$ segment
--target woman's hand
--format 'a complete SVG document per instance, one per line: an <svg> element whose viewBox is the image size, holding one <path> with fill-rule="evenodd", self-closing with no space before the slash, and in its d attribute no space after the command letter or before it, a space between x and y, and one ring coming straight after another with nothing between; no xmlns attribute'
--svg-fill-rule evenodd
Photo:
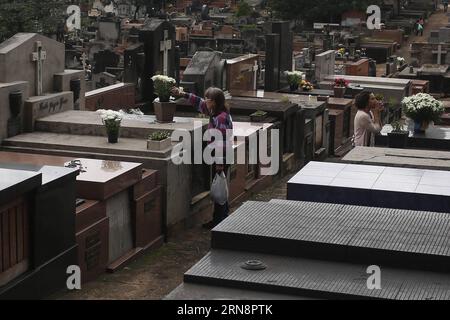
<svg viewBox="0 0 450 320"><path fill-rule="evenodd" d="M175 96L180 97L185 95L185 93L182 89L177 87L173 87L171 90L171 94Z"/></svg>

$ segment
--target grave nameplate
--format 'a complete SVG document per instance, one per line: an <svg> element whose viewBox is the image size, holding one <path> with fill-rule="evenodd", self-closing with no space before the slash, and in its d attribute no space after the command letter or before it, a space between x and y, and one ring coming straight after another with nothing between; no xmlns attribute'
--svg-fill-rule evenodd
<svg viewBox="0 0 450 320"><path fill-rule="evenodd" d="M34 129L35 121L40 118L50 115L74 109L73 106L73 92L62 92L60 93L50 94L43 96L37 96L31 97L25 101L24 118L24 127L26 131L32 132Z"/></svg>

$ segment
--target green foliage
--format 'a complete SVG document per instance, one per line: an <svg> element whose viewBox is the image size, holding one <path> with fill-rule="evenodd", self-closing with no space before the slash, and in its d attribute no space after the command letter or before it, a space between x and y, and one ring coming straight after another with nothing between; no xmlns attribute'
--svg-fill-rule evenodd
<svg viewBox="0 0 450 320"><path fill-rule="evenodd" d="M381 4L383 0L320 0L320 2L314 3L309 0L269 0L269 4L277 17L280 18L290 20L303 20L310 25L314 22L330 22L328 23L339 22L342 14L347 11L352 10L359 10L365 12L369 5L374 5Z"/></svg>
<svg viewBox="0 0 450 320"><path fill-rule="evenodd" d="M404 131L403 126L401 122L397 120L398 121L393 121L391 124L392 128L393 128L392 132L405 132L405 129Z"/></svg>
<svg viewBox="0 0 450 320"><path fill-rule="evenodd" d="M256 116L260 117L268 115L267 114L267 112L260 110L257 111L250 115L252 116Z"/></svg>
<svg viewBox="0 0 450 320"><path fill-rule="evenodd" d="M45 35L52 35L56 33L57 24L61 22L65 15L65 11L70 1L64 0L0 0L0 43L19 32L32 32L41 33Z"/></svg>
<svg viewBox="0 0 450 320"><path fill-rule="evenodd" d="M248 24L250 25L245 25L241 26L241 31L247 31L260 30L256 27L258 26L254 24Z"/></svg>
<svg viewBox="0 0 450 320"><path fill-rule="evenodd" d="M149 139L155 141L162 141L171 137L171 132L167 131L158 131L149 135Z"/></svg>
<svg viewBox="0 0 450 320"><path fill-rule="evenodd" d="M376 100L380 101L384 101L384 95L379 93L375 94L375 96Z"/></svg>
<svg viewBox="0 0 450 320"><path fill-rule="evenodd" d="M246 1L242 0L241 0L237 6L236 17L238 17L249 16L252 12L252 10L250 6Z"/></svg>
<svg viewBox="0 0 450 320"><path fill-rule="evenodd" d="M289 103L290 101L289 97L285 96L282 96L280 100L280 102L285 103Z"/></svg>

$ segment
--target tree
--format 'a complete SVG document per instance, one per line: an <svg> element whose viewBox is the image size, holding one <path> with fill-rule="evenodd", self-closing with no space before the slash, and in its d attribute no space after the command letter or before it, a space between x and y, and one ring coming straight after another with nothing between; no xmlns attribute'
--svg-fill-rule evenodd
<svg viewBox="0 0 450 320"><path fill-rule="evenodd" d="M252 12L252 10L250 6L246 1L242 0L241 0L237 6L236 17L238 17L249 16Z"/></svg>
<svg viewBox="0 0 450 320"><path fill-rule="evenodd" d="M65 0L0 0L0 40L1 42L19 32L32 32L41 33L47 35L51 35L55 34L58 23L65 17L67 5L69 2Z"/></svg>
<svg viewBox="0 0 450 320"><path fill-rule="evenodd" d="M288 20L303 20L310 24L314 22L334 22L339 21L342 14L347 11L352 10L356 10L365 11L369 5L377 4L381 4L383 0L320 0L315 6L312 0L270 0L269 5L277 17Z"/></svg>

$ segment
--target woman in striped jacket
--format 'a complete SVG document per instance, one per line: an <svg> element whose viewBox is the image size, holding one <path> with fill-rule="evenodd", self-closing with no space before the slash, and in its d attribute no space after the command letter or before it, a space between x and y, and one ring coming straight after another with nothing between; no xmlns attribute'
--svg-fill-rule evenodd
<svg viewBox="0 0 450 320"><path fill-rule="evenodd" d="M172 94L176 96L181 96L185 98L200 112L208 116L209 120L208 129L216 129L220 131L222 135L222 141L219 142L213 141L223 146L223 159L216 159L216 162L213 166L213 172L220 173L223 171L227 177L229 166L230 165L225 162L227 146L233 141L228 141L227 137L232 137L232 132L228 132L233 129L233 124L230 112L225 102L225 96L222 90L212 87L206 90L204 99L193 94L184 92L180 88L174 87L172 90ZM215 203L213 221L205 225L205 227L213 227L218 224L228 216L229 212L229 206L228 201L223 205Z"/></svg>

